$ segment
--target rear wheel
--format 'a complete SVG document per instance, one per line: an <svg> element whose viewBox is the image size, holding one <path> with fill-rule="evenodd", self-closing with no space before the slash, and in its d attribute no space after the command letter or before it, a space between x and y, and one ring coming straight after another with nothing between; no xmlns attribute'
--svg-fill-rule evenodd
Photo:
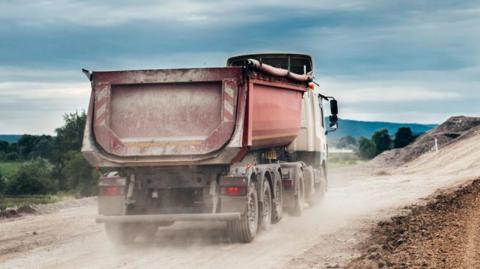
<svg viewBox="0 0 480 269"><path fill-rule="evenodd" d="M256 189L255 184L251 182L248 187L247 198L247 203L245 211L242 215L240 220L229 221L227 224L228 231L232 240L239 242L247 243L252 241L256 235L258 230L259 215L258 210L258 198Z"/></svg>
<svg viewBox="0 0 480 269"><path fill-rule="evenodd" d="M305 202L305 186L303 176L303 172L300 172L298 177L296 181L296 187L297 187L296 191L292 213L292 215L296 216L300 216L303 214Z"/></svg>
<svg viewBox="0 0 480 269"><path fill-rule="evenodd" d="M308 167L304 167L303 172L305 187L305 200L311 207L313 203L313 200L315 200L316 190L315 190L316 170L311 166L306 166Z"/></svg>
<svg viewBox="0 0 480 269"><path fill-rule="evenodd" d="M327 190L327 184L326 171L324 167L323 167L318 170L315 171L315 176L320 178L314 185L314 192L310 200L309 199L309 204L312 206L316 206L321 204L323 202L325 194Z"/></svg>
<svg viewBox="0 0 480 269"><path fill-rule="evenodd" d="M263 197L261 215L261 226L262 230L267 230L269 229L271 225L272 215L272 195L270 185L268 181L263 182Z"/></svg>
<svg viewBox="0 0 480 269"><path fill-rule="evenodd" d="M273 193L272 214L272 223L277 223L281 220L283 213L283 192L281 179L275 181Z"/></svg>
<svg viewBox="0 0 480 269"><path fill-rule="evenodd" d="M111 242L118 244L125 245L132 244L135 239L138 233L138 232L135 228L135 224L125 223L106 223L105 226L107 236Z"/></svg>

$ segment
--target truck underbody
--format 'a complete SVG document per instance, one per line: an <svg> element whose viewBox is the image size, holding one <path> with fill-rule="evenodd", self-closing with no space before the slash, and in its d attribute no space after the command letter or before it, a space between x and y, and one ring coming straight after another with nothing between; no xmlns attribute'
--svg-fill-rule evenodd
<svg viewBox="0 0 480 269"><path fill-rule="evenodd" d="M176 221L227 221L229 231L235 241L248 242L252 240L259 226L267 230L270 224L280 221L285 210L294 215L301 215L306 202L311 206L320 203L327 187L326 169L324 164L316 167L301 161L286 161L266 159L262 160L263 153L258 152L244 158L251 161L256 160L255 164L241 162L230 166L188 167L144 167L123 170L119 173L109 173L100 179L99 215L97 222L106 223L107 230L115 230L112 240L131 241L134 234L150 231L150 236L155 233L157 227L171 225ZM250 228L246 223L252 223ZM131 239L122 238L126 236Z"/></svg>

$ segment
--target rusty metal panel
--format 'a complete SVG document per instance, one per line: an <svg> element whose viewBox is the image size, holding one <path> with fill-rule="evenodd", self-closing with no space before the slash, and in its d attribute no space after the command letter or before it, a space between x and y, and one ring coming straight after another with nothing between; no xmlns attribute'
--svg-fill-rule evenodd
<svg viewBox="0 0 480 269"><path fill-rule="evenodd" d="M219 149L227 143L233 134L236 116L238 89L238 85L242 74L240 68L202 68L200 69L178 69L134 71L100 72L93 72L94 105L93 126L96 141L107 153L122 157L145 156L193 155L207 154Z"/></svg>

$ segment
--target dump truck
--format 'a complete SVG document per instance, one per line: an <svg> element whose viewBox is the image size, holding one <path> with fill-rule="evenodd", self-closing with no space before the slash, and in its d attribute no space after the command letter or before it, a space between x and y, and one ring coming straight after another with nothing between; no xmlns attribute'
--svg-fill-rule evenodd
<svg viewBox="0 0 480 269"><path fill-rule="evenodd" d="M327 133L336 129L338 108L335 98L324 95L313 80L313 62L310 55L270 53L243 55L229 58L225 67L118 71L83 71L91 82L91 95L84 134L82 153L89 163L105 173L99 178L97 223L104 223L107 235L113 241L124 244L131 243L138 235L153 236L160 226L168 226L180 221L224 221L230 238L236 242L251 242L259 231L269 229L271 225L280 221L284 212L294 215L301 215L305 207L320 203L328 186L326 161L327 157ZM328 101L331 111L329 126L325 123L324 105Z"/></svg>

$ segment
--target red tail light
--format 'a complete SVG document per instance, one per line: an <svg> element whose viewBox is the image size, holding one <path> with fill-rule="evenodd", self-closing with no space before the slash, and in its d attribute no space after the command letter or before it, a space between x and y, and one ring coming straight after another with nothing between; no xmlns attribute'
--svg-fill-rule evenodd
<svg viewBox="0 0 480 269"><path fill-rule="evenodd" d="M117 196L122 194L121 190L122 189L117 186L106 186L102 188L101 195L106 196Z"/></svg>
<svg viewBox="0 0 480 269"><path fill-rule="evenodd" d="M238 187L227 187L227 194L230 195L238 195L240 192L240 188Z"/></svg>
<svg viewBox="0 0 480 269"><path fill-rule="evenodd" d="M226 187L222 188L222 193L223 195L234 196L239 196L246 195L246 189L245 187L235 186L228 186L230 187Z"/></svg>

